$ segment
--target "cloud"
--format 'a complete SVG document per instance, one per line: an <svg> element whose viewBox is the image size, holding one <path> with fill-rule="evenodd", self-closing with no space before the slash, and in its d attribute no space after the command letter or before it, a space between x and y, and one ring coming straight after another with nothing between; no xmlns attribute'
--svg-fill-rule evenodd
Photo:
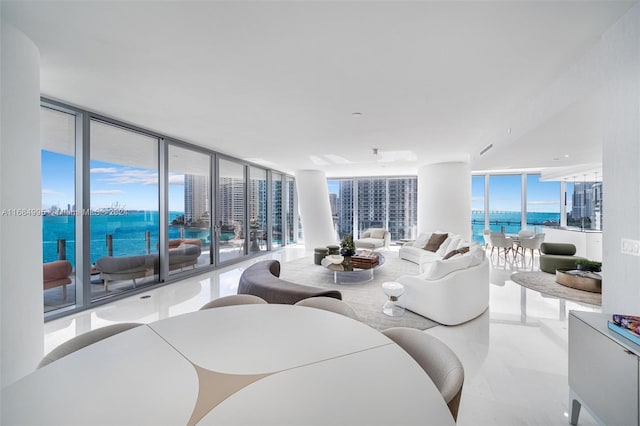
<svg viewBox="0 0 640 426"><path fill-rule="evenodd" d="M170 174L169 177L169 182L167 182L171 185L184 185L184 175L182 174Z"/></svg>
<svg viewBox="0 0 640 426"><path fill-rule="evenodd" d="M102 179L100 180L110 184L114 184L118 185L123 184L133 184L154 185L158 185L158 174L156 171L133 169L126 170L121 170L113 173L110 177Z"/></svg>
<svg viewBox="0 0 640 426"><path fill-rule="evenodd" d="M109 195L122 194L125 192L121 190L94 190L96 191L91 191L91 195Z"/></svg>
<svg viewBox="0 0 640 426"><path fill-rule="evenodd" d="M480 196L478 197L472 197L472 202L483 201L484 201L484 197Z"/></svg>
<svg viewBox="0 0 640 426"><path fill-rule="evenodd" d="M64 193L60 192L50 189L43 188L42 191L42 195L65 195Z"/></svg>
<svg viewBox="0 0 640 426"><path fill-rule="evenodd" d="M118 169L116 168L110 167L108 168L92 168L90 169L90 173L101 174L114 173L118 172Z"/></svg>

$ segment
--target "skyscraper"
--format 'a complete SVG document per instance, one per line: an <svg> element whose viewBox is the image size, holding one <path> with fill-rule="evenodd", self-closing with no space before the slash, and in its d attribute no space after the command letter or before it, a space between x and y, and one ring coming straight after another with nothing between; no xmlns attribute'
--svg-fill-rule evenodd
<svg viewBox="0 0 640 426"><path fill-rule="evenodd" d="M185 203L185 223L194 225L197 224L208 225L210 220L208 195L209 191L209 180L207 176L185 174L185 181L184 191Z"/></svg>
<svg viewBox="0 0 640 426"><path fill-rule="evenodd" d="M417 178L412 177L404 178L361 178L340 180L338 194L329 194L333 213L333 204L335 198L336 212L334 219L334 224L341 238L348 234L359 234L369 228L385 228L390 231L392 240L415 238L417 227ZM358 232L353 231L354 217L357 213Z"/></svg>

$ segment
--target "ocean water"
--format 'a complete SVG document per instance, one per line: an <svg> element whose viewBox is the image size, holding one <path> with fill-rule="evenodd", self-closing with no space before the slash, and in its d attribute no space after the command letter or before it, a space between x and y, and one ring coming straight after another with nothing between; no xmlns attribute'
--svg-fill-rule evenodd
<svg viewBox="0 0 640 426"><path fill-rule="evenodd" d="M496 232L503 230L508 234L516 234L524 227L521 222L521 212L489 211L490 230ZM560 221L560 213L540 212L528 212L526 228L533 231L542 232L542 225L559 225ZM472 232L473 240L480 243L484 243L483 233L484 229L484 211L472 211Z"/></svg>
<svg viewBox="0 0 640 426"><path fill-rule="evenodd" d="M90 240L90 260L92 265L99 257L107 256L107 235L112 235L113 256L127 256L147 253L147 247L146 236L148 231L150 240L149 245L149 253L157 253L159 241L159 212L129 211L122 215L98 215L90 217ZM58 260L58 239L66 239L66 257L72 264L75 270L75 249L76 245L75 236L75 216L43 216L43 262ZM184 238L193 239L200 239L204 245L209 244L209 231L190 228L184 228ZM180 238L180 227L169 226L169 239L175 239ZM184 212L169 212L169 222L170 222Z"/></svg>

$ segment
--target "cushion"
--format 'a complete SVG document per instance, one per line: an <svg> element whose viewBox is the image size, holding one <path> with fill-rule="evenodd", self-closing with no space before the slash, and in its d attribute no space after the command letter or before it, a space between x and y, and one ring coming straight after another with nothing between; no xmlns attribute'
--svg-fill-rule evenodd
<svg viewBox="0 0 640 426"><path fill-rule="evenodd" d="M447 236L447 237L444 241L436 251L436 255L440 256L444 256L448 251L450 251L449 247L452 240L451 236Z"/></svg>
<svg viewBox="0 0 640 426"><path fill-rule="evenodd" d="M469 245L463 242L462 236L458 235L451 235L452 239L448 248L448 251L461 248L462 246Z"/></svg>
<svg viewBox="0 0 640 426"><path fill-rule="evenodd" d="M413 244L414 247L424 248L431 235L431 233L420 233L416 239Z"/></svg>
<svg viewBox="0 0 640 426"><path fill-rule="evenodd" d="M433 233L424 247L424 249L429 251L436 252L440 247L444 241L448 238L448 234L441 234Z"/></svg>
<svg viewBox="0 0 640 426"><path fill-rule="evenodd" d="M450 251L444 256L443 256L442 260L446 260L456 255L461 254L457 249L455 249Z"/></svg>
<svg viewBox="0 0 640 426"><path fill-rule="evenodd" d="M473 256L468 254L464 255L458 256L445 260L441 260L439 259L434 261L422 276L423 279L432 280L437 280L455 271L464 269L470 266L473 260Z"/></svg>
<svg viewBox="0 0 640 426"><path fill-rule="evenodd" d="M454 249L448 252L442 259L442 260L446 260L456 255L463 254L469 252L469 248L468 246L466 247L462 247L458 249Z"/></svg>
<svg viewBox="0 0 640 426"><path fill-rule="evenodd" d="M386 231L383 229L371 229L370 232L370 237L373 238L383 239Z"/></svg>

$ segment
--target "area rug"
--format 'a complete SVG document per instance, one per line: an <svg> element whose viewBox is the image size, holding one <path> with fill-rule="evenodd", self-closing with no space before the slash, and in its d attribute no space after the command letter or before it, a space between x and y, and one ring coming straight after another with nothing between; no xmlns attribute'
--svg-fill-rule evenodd
<svg viewBox="0 0 640 426"><path fill-rule="evenodd" d="M341 291L344 301L353 307L361 321L380 331L392 327L409 327L424 330L440 324L407 310L402 317L390 317L382 313L382 306L388 300L381 287L384 281L393 281L401 275L417 275L419 271L418 265L408 261L400 259L397 252L381 252L385 257L385 263L374 270L374 277L371 281L369 271L343 273L339 273L339 284L334 284L334 275L332 271L322 266L314 264L313 257L309 256L285 263L281 265L281 278L296 283Z"/></svg>
<svg viewBox="0 0 640 426"><path fill-rule="evenodd" d="M555 282L555 275L539 271L534 272L521 272L511 275L510 279L516 283L522 286L547 295L580 303L584 303L592 305L601 306L602 302L601 294L584 291L564 286Z"/></svg>

